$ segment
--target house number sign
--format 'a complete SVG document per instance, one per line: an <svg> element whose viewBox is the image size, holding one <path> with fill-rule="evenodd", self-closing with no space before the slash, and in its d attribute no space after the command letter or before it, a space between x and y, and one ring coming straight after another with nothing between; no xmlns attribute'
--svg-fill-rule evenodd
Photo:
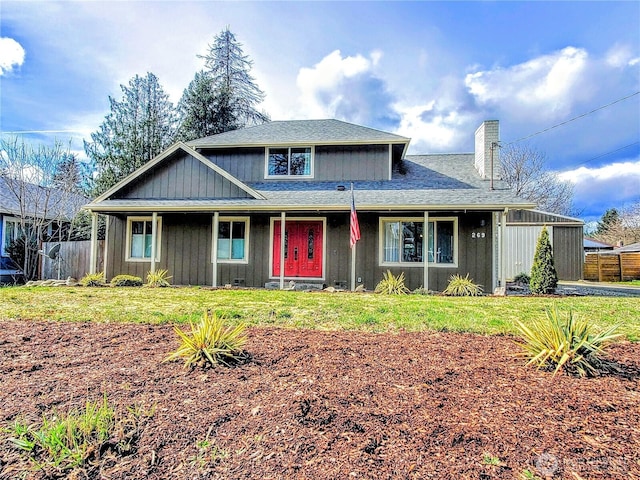
<svg viewBox="0 0 640 480"><path fill-rule="evenodd" d="M472 233L471 237L474 239L485 238L486 235L485 232L472 232Z"/></svg>

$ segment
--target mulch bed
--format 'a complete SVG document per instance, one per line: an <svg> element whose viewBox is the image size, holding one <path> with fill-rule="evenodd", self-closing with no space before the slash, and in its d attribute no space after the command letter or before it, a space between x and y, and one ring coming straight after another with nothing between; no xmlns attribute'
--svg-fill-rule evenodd
<svg viewBox="0 0 640 480"><path fill-rule="evenodd" d="M230 368L185 370L180 363L160 363L178 344L170 326L0 321L0 422L5 426L19 416L37 420L42 414L82 407L87 400L100 400L104 394L121 411L134 404L156 411L142 426L134 454L100 462L96 468L79 473L77 478L131 479L242 478L285 479L516 479L527 469L541 478L584 479L640 479L640 344L622 343L611 348L612 358L620 365L620 373L585 379L524 368L511 337L445 333L408 333L378 334L256 328L249 330L249 362ZM6 442L0 446L0 478L16 477L17 452ZM33 473L30 478L43 478L42 473ZM492 457L499 465L487 465Z"/></svg>

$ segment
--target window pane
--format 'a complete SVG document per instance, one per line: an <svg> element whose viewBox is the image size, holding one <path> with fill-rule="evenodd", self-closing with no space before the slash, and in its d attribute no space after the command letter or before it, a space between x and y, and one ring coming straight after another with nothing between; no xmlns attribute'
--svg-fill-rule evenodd
<svg viewBox="0 0 640 480"><path fill-rule="evenodd" d="M438 263L454 263L454 247L453 242L454 234L453 221L442 221L437 223L437 233Z"/></svg>
<svg viewBox="0 0 640 480"><path fill-rule="evenodd" d="M6 251L12 241L17 238L18 234L18 226L17 222L7 220L5 223L5 227L3 245L3 251Z"/></svg>
<svg viewBox="0 0 640 480"><path fill-rule="evenodd" d="M218 225L218 242L217 259L230 259L231 241L231 222L225 221L221 221Z"/></svg>
<svg viewBox="0 0 640 480"><path fill-rule="evenodd" d="M144 239L144 235L137 234L132 236L131 241L131 248L130 257L135 258L143 258L144 247L143 243Z"/></svg>
<svg viewBox="0 0 640 480"><path fill-rule="evenodd" d="M402 261L405 262L422 262L422 240L423 222L402 222L403 230Z"/></svg>
<svg viewBox="0 0 640 480"><path fill-rule="evenodd" d="M308 259L311 260L314 258L314 231L311 227L308 231L308 237L307 241L308 241L307 249Z"/></svg>
<svg viewBox="0 0 640 480"><path fill-rule="evenodd" d="M145 240L145 247L144 258L151 258L152 242L152 236L149 232L144 236ZM149 229L150 233L151 229Z"/></svg>
<svg viewBox="0 0 640 480"><path fill-rule="evenodd" d="M385 222L384 227L384 262L399 262L400 240L400 226L399 222Z"/></svg>
<svg viewBox="0 0 640 480"><path fill-rule="evenodd" d="M144 222L140 221L133 221L131 224L131 228L132 234L143 234L144 232Z"/></svg>
<svg viewBox="0 0 640 480"><path fill-rule="evenodd" d="M291 148L291 156L290 175L311 175L311 148Z"/></svg>
<svg viewBox="0 0 640 480"><path fill-rule="evenodd" d="M269 149L268 174L271 175L288 175L288 149Z"/></svg>
<svg viewBox="0 0 640 480"><path fill-rule="evenodd" d="M245 250L245 230L246 226L244 221L237 222L232 222L232 244L231 259L243 259Z"/></svg>

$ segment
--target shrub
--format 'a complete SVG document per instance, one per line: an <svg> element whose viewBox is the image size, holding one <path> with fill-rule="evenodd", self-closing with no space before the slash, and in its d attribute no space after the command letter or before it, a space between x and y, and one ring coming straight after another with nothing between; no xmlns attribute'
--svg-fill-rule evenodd
<svg viewBox="0 0 640 480"><path fill-rule="evenodd" d="M529 285L531 293L536 294L546 294L553 293L557 287L558 279L554 263L552 248L546 227L543 227L542 231L538 239L531 273L531 277Z"/></svg>
<svg viewBox="0 0 640 480"><path fill-rule="evenodd" d="M164 269L153 271L148 272L147 277L147 287L166 287L170 286L169 279L173 277L168 276L168 270Z"/></svg>
<svg viewBox="0 0 640 480"><path fill-rule="evenodd" d="M531 278L527 273L523 272L520 273L514 277L514 282L521 285L529 285Z"/></svg>
<svg viewBox="0 0 640 480"><path fill-rule="evenodd" d="M79 283L83 286L90 287L96 287L105 285L105 277L103 272L97 272L99 273L87 274L81 279Z"/></svg>
<svg viewBox="0 0 640 480"><path fill-rule="evenodd" d="M392 274L390 270L387 270L387 272L383 273L383 278L378 284L375 288L375 293L403 295L407 294L411 291L405 286L405 276L403 272L397 277Z"/></svg>
<svg viewBox="0 0 640 480"><path fill-rule="evenodd" d="M483 286L474 283L472 279L470 279L468 274L464 277L458 274L455 274L450 277L448 285L442 293L449 296L479 296L483 294Z"/></svg>
<svg viewBox="0 0 640 480"><path fill-rule="evenodd" d="M604 351L607 345L621 336L615 333L617 325L598 333L594 332L594 325L585 320L575 319L571 310L567 319L563 320L556 307L546 309L546 319L534 321L529 325L525 325L521 322L517 321L517 327L524 339L521 344L523 356L529 359L527 365L535 364L539 368L547 367L554 368L554 375L562 368L568 373L577 374L581 376L594 375L605 365L600 357L606 356Z"/></svg>
<svg viewBox="0 0 640 480"><path fill-rule="evenodd" d="M186 368L198 365L205 366L213 366L219 364L229 365L242 360L242 349L246 342L245 324L241 324L235 327L225 326L224 319L218 315L205 312L201 320L196 325L190 322L191 332L185 332L176 326L172 327L182 343L177 350L169 354L165 361L169 361L177 359L184 359Z"/></svg>
<svg viewBox="0 0 640 480"><path fill-rule="evenodd" d="M140 277L129 275L122 274L116 276L112 278L111 282L110 282L112 286L117 287L136 287L144 285Z"/></svg>

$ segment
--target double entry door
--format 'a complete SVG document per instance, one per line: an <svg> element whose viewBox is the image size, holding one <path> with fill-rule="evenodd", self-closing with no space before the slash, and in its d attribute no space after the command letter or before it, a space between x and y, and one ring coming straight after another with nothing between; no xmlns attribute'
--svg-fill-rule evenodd
<svg viewBox="0 0 640 480"><path fill-rule="evenodd" d="M285 225L284 248L284 277L318 278L323 276L323 222L312 220L286 220ZM272 275L275 277L280 276L281 252L281 220L274 221L274 236L272 257L273 261Z"/></svg>

